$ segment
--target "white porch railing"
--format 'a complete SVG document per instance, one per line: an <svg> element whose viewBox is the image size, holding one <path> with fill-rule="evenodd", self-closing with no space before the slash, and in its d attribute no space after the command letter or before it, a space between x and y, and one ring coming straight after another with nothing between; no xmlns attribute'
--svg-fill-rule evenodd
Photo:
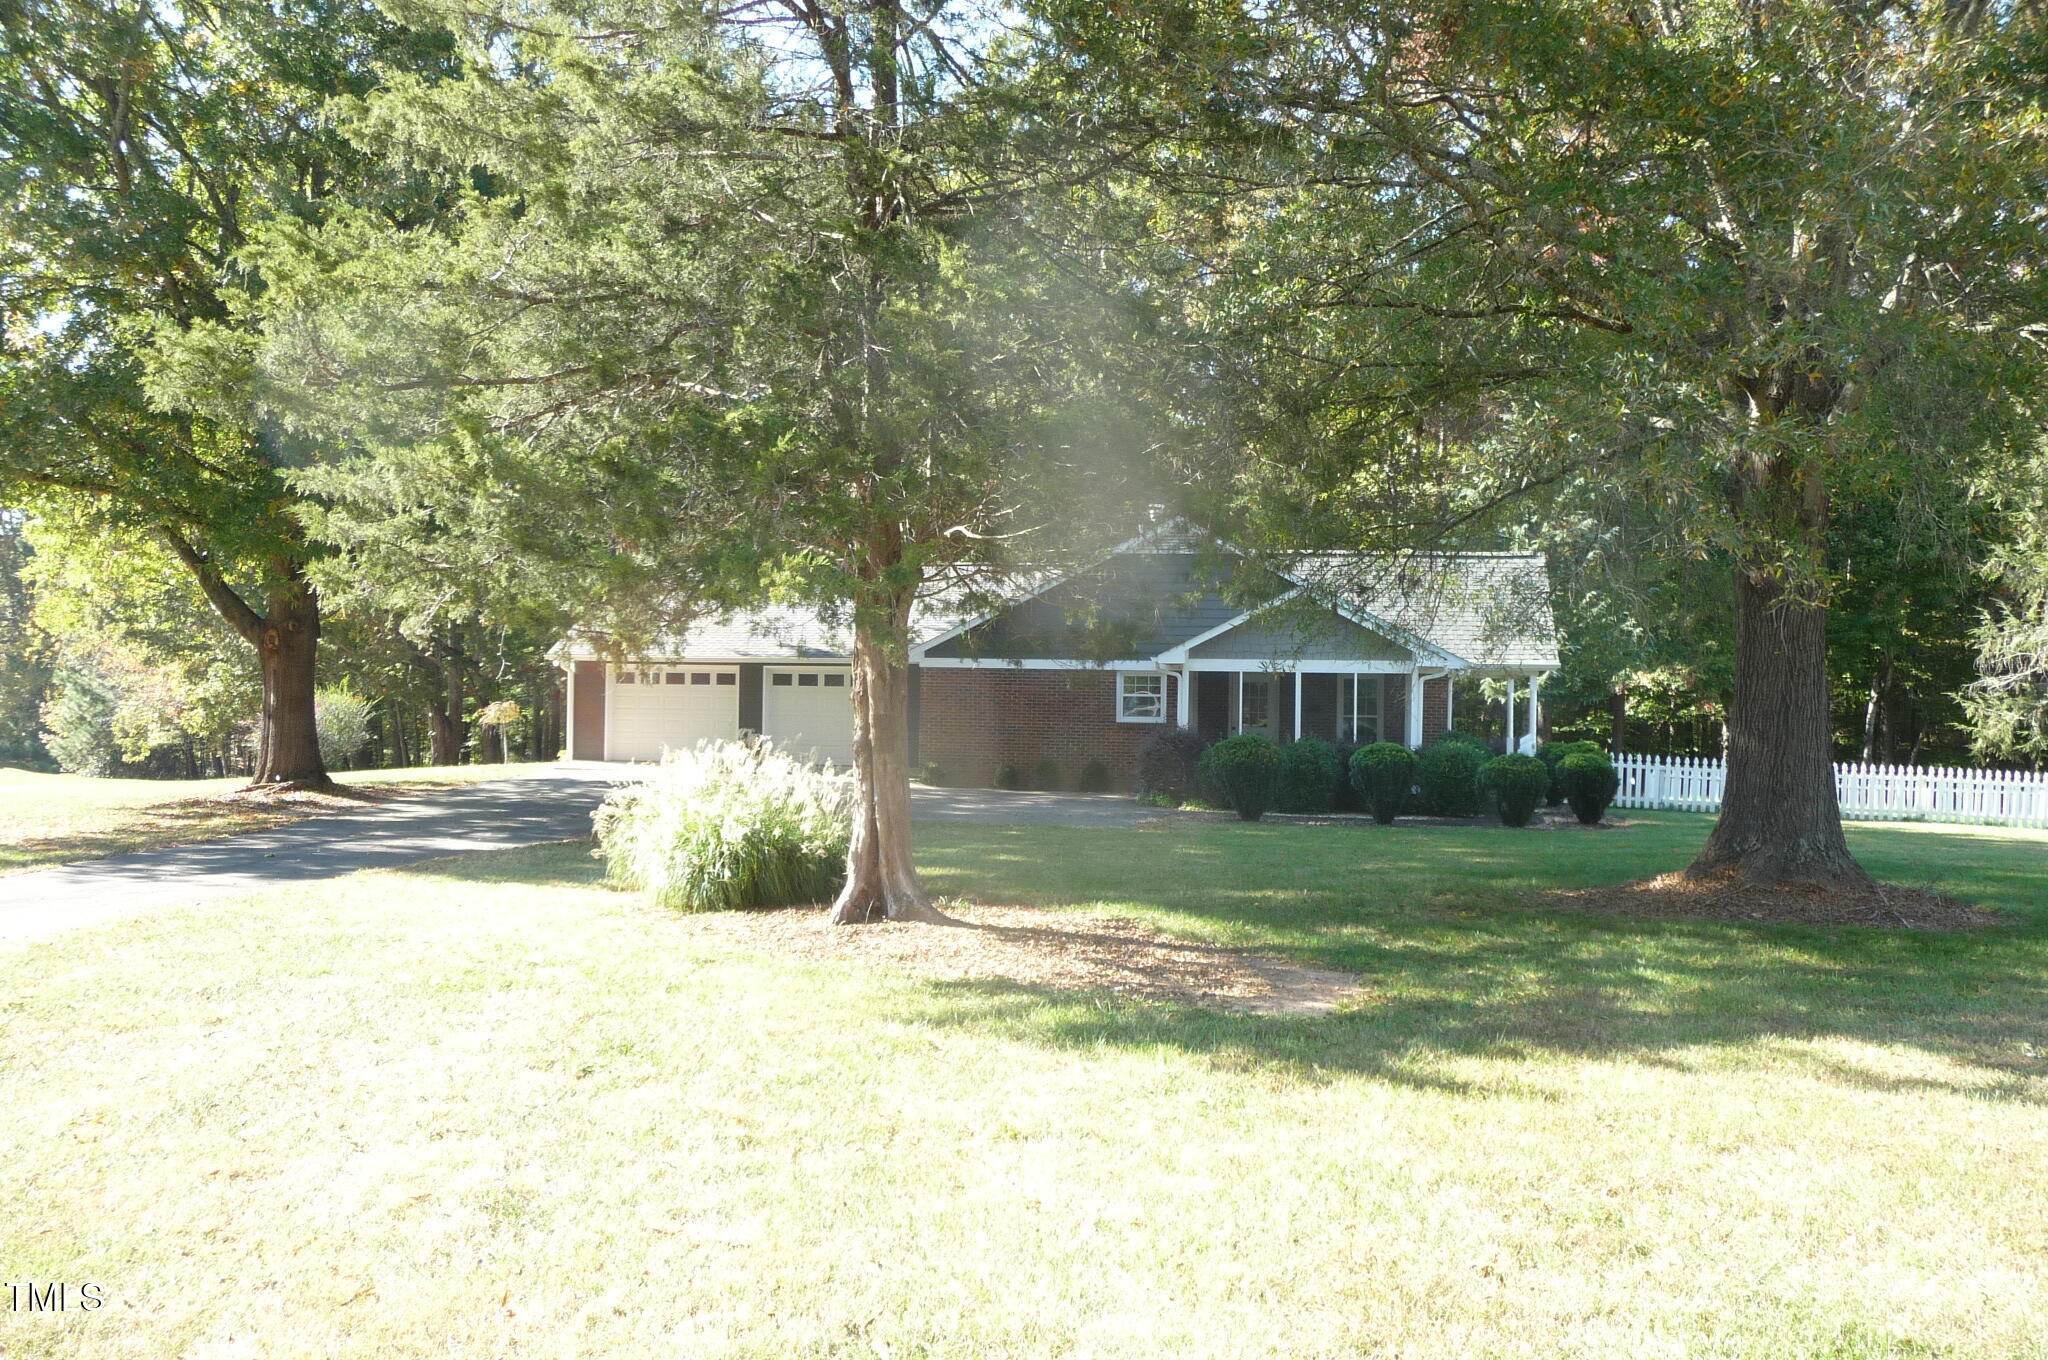
<svg viewBox="0 0 2048 1360"><path fill-rule="evenodd" d="M1834 765L1836 787L1843 817L1860 820L1910 820L2048 828L2048 775L2020 772L1849 763ZM1625 807L1710 812L1719 810L1725 779L1725 763L1721 759L1619 755L1613 757L1621 782L1615 804Z"/></svg>

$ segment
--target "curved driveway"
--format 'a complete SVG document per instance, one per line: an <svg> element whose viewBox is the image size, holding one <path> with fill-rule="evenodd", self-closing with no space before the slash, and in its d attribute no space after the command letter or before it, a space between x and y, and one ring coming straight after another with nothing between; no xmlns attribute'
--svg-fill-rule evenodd
<svg viewBox="0 0 2048 1360"><path fill-rule="evenodd" d="M609 784L630 776L631 767L565 763L525 777L448 788L356 811L316 816L265 831L0 876L0 941L34 939L79 926L261 890L281 883L332 878L362 869L387 868L433 858L571 839L590 834L590 818ZM1121 797L919 788L913 803L917 820L1081 826L1128 826L1161 815Z"/></svg>

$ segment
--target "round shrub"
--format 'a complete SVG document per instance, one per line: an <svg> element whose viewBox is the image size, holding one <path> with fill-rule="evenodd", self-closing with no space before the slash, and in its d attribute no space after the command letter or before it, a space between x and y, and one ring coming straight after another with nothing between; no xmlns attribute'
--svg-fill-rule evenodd
<svg viewBox="0 0 2048 1360"><path fill-rule="evenodd" d="M1322 813L1331 809L1342 772L1335 749L1330 743L1314 738L1303 738L1279 748L1280 766L1275 797L1275 809L1288 813Z"/></svg>
<svg viewBox="0 0 2048 1360"><path fill-rule="evenodd" d="M1485 739L1457 729L1449 729L1435 736L1427 745L1431 747L1439 745L1460 743L1476 747L1490 753L1492 749L1491 743Z"/></svg>
<svg viewBox="0 0 2048 1360"><path fill-rule="evenodd" d="M1277 789L1281 760L1278 748L1266 737L1255 734L1242 734L1218 742L1203 753L1198 766L1198 773L1225 805L1237 813L1241 820L1257 822L1271 806Z"/></svg>
<svg viewBox="0 0 2048 1360"><path fill-rule="evenodd" d="M1546 742L1538 746L1534 756L1544 763L1549 775L1547 802L1549 806L1558 806L1565 800L1558 770L1559 763L1568 756L1581 753L1605 755L1603 748L1595 741Z"/></svg>
<svg viewBox="0 0 2048 1360"><path fill-rule="evenodd" d="M1581 752L1564 757L1559 764L1559 776L1565 799L1582 825L1593 825L1599 823L1619 789L1619 775L1611 761L1603 753Z"/></svg>
<svg viewBox="0 0 2048 1360"><path fill-rule="evenodd" d="M1350 763L1350 782L1362 806L1380 825L1390 825L1406 807L1414 785L1418 757L1405 746L1390 742L1378 742L1361 747L1352 755Z"/></svg>
<svg viewBox="0 0 2048 1360"><path fill-rule="evenodd" d="M1021 790L1024 786L1024 773L1021 766L1014 762L1005 761L996 767L992 783L995 788L1003 790Z"/></svg>
<svg viewBox="0 0 2048 1360"><path fill-rule="evenodd" d="M1526 827L1545 798L1550 783L1549 772L1542 761L1532 756L1512 754L1493 758L1482 766L1479 773L1479 786L1486 800L1505 825L1511 827Z"/></svg>
<svg viewBox="0 0 2048 1360"><path fill-rule="evenodd" d="M1076 786L1078 791L1086 793L1102 793L1110 790L1111 780L1110 772L1106 762L1100 759L1093 759L1085 764L1079 776Z"/></svg>
<svg viewBox="0 0 2048 1360"><path fill-rule="evenodd" d="M934 762L925 762L918 767L917 777L920 782L933 787L943 787L945 783L945 776L942 768Z"/></svg>
<svg viewBox="0 0 2048 1360"><path fill-rule="evenodd" d="M1034 767L1032 787L1037 790L1056 791L1062 787L1062 775L1058 761L1048 757L1038 761Z"/></svg>
<svg viewBox="0 0 2048 1360"><path fill-rule="evenodd" d="M1138 793L1180 802L1194 796L1197 790L1199 762L1205 748L1204 739L1191 728L1171 726L1156 729L1145 738L1137 754L1136 784Z"/></svg>
<svg viewBox="0 0 2048 1360"><path fill-rule="evenodd" d="M1477 779L1478 771L1490 757L1487 748L1467 740L1440 740L1421 753L1417 768L1420 809L1427 815L1450 817L1476 816L1481 808Z"/></svg>
<svg viewBox="0 0 2048 1360"><path fill-rule="evenodd" d="M646 781L614 787L594 819L598 855L605 860L608 883L645 892L659 905L693 911L820 902L831 899L843 884L855 796L851 776L823 771L762 741L705 743L667 756Z"/></svg>
<svg viewBox="0 0 2048 1360"><path fill-rule="evenodd" d="M1357 743L1340 741L1332 746L1339 775L1336 788L1333 793L1331 807L1333 811L1351 813L1365 811L1350 775L1354 754L1361 748Z"/></svg>

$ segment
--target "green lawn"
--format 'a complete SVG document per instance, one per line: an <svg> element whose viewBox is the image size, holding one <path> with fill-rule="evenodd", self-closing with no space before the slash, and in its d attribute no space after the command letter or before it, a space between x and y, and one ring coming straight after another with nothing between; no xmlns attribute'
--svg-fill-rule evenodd
<svg viewBox="0 0 2048 1360"><path fill-rule="evenodd" d="M770 955L598 888L579 846L507 852L292 890L23 947L10 954L0 1082L0 1240L7 1279L102 1283L108 1307L58 1318L0 1311L0 1353L13 1357L1218 1357L1950 1357L2048 1354L2048 838L1890 827L1853 833L1873 868L2012 908L2010 927L1948 936L1651 922L1515 909L1521 889L1637 876L1675 865L1704 835L1705 820L1669 815L1606 833L1192 824L1142 831L924 827L922 858L942 891L1142 916L1178 933L1269 948L1364 974L1357 1008L1333 1018L1241 1017L994 983L937 983L866 965Z"/></svg>
<svg viewBox="0 0 2048 1360"><path fill-rule="evenodd" d="M243 778L174 781L53 775L0 767L0 874L65 862L210 839L261 829L344 805L337 800L308 799L267 803L224 798L247 784ZM450 784L510 777L545 766L513 764L413 768L343 773L337 782L402 795Z"/></svg>

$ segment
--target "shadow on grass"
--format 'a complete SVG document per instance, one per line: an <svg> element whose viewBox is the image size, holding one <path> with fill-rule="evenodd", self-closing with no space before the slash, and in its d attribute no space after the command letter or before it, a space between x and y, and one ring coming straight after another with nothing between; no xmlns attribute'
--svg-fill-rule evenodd
<svg viewBox="0 0 2048 1360"><path fill-rule="evenodd" d="M1612 883L1673 867L1691 854L1706 822L1669 821L1628 838L1501 837L1451 830L1219 827L1212 831L1097 846L1068 832L1056 843L994 827L953 835L932 851L933 879L969 898L1071 905L1141 917L1177 934L1271 952L1360 975L1359 1004L1332 1018L1258 1018L1118 1005L1030 987L934 983L934 1022L978 1025L1065 1047L1169 1045L1227 1063L1270 1061L1444 1088L1441 1058L1611 1057L1689 1067L1715 1062L1712 1051L1789 1040L1774 1060L1802 1066L1823 1079L1887 1089L1948 1089L1983 1098L2048 1102L2048 924L2040 915L2048 862L2037 842L1950 844L1864 831L1858 847L1878 873L1903 881L1938 873L1949 890L2003 907L2009 925L1955 934L1638 919L1542 908L1531 895L1558 887ZM1819 1050L1807 1042L1837 1038L1919 1051L1975 1068L1944 1076L1904 1078Z"/></svg>

